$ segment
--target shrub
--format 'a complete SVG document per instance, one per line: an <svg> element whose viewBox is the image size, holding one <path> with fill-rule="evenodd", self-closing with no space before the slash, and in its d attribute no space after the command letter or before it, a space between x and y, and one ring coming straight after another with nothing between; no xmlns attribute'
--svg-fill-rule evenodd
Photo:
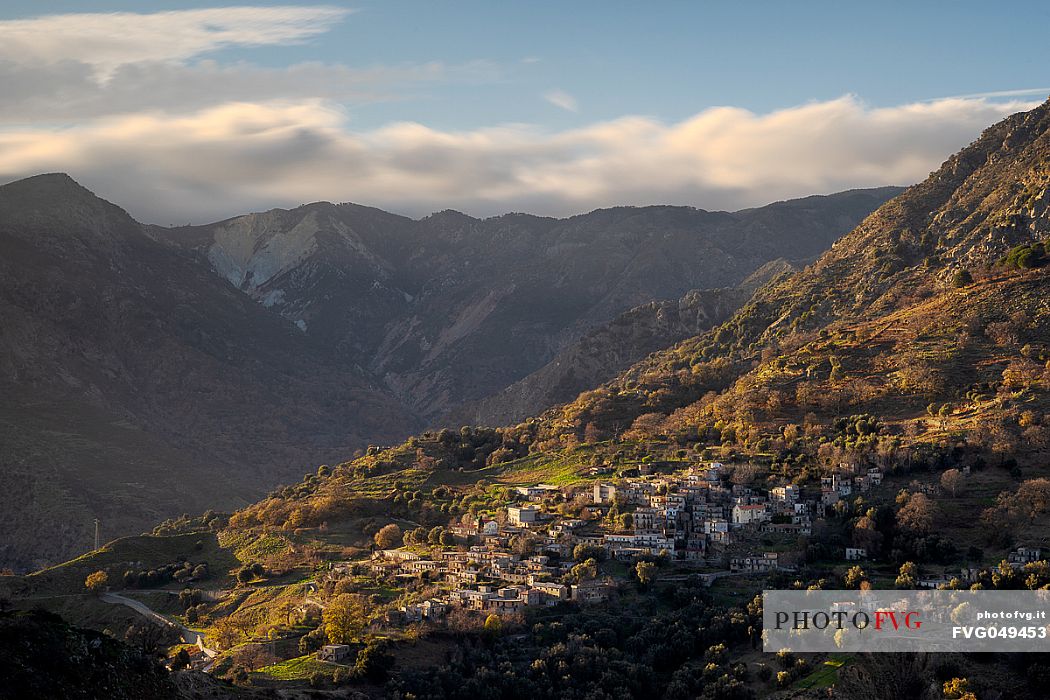
<svg viewBox="0 0 1050 700"><path fill-rule="evenodd" d="M105 571L99 570L88 575L85 580L85 587L89 592L96 593L100 593L107 587L109 579L108 575Z"/></svg>
<svg viewBox="0 0 1050 700"><path fill-rule="evenodd" d="M967 269L963 268L955 272L952 277L952 283L954 287L961 288L973 283L973 278L970 272Z"/></svg>

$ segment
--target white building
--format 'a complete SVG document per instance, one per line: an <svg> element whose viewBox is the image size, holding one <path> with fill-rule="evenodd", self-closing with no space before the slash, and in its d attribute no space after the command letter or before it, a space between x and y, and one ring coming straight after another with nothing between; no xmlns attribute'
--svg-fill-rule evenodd
<svg viewBox="0 0 1050 700"><path fill-rule="evenodd" d="M596 504L603 504L615 501L617 491L615 486L600 482L595 482L593 489L593 502Z"/></svg>
<svg viewBox="0 0 1050 700"><path fill-rule="evenodd" d="M539 511L534 507L528 506L526 507L508 507L507 511L510 524L515 525L522 525L536 522Z"/></svg>
<svg viewBox="0 0 1050 700"><path fill-rule="evenodd" d="M757 504L749 505L735 504L732 511L732 523L744 525L748 524L765 522L769 517L768 508L763 504Z"/></svg>
<svg viewBox="0 0 1050 700"><path fill-rule="evenodd" d="M848 561L860 561L867 558L867 553L865 548L845 547L845 559Z"/></svg>

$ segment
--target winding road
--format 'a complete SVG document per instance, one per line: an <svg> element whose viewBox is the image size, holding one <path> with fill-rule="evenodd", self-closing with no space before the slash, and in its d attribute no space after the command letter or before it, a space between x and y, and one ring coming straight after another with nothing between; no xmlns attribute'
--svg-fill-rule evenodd
<svg viewBox="0 0 1050 700"><path fill-rule="evenodd" d="M124 605L134 610L155 624L177 631L184 643L196 645L207 658L215 658L217 652L205 646L203 634L176 623L157 613L141 602L115 593L106 592L99 597L103 602Z"/></svg>

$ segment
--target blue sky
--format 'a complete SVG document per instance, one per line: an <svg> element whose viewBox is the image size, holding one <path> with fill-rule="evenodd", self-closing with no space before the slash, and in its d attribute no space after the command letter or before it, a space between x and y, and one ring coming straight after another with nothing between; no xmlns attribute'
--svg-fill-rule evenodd
<svg viewBox="0 0 1050 700"><path fill-rule="evenodd" d="M1050 42L1045 41L1050 4L1018 2L1007 11L978 2L875 3L785 2L427 2L400 0L305 5L263 21L265 40L237 38L246 15L216 2L47 2L7 1L0 9L0 44L16 32L7 56L0 45L0 80L19 103L0 111L0 137L20 148L21 157L0 158L0 175L11 178L45 167L66 169L118 196L131 197L130 208L158 218L219 216L231 208L286 204L301 198L359 199L418 215L446 203L481 215L522 207L560 214L611 204L664 201L727 209L834 187L899 184L919 178L992 121L1050 94ZM222 151L218 171L235 180L213 197L215 182L191 176L172 154L156 153L157 166L135 169L164 183L159 206L141 183L125 182L101 161L128 155L114 121L147 114L158 134L179 126L206 135L185 147ZM815 169L792 183L785 172L742 177L747 162L717 162L718 153L747 149L770 138L769 158L800 156L783 150L769 132L780 127L785 142L806 130L806 108L825 132L811 142ZM615 152L613 124L622 138L647 141L678 178L631 187L641 154ZM619 181L567 191L564 184L592 174L585 166L596 157L626 165ZM139 20L115 17L175 11L158 40L130 41ZM229 17L230 42L193 43L216 22L193 14L195 9ZM271 160L280 186L262 186L249 175ZM874 161L845 178L832 176L845 157ZM318 177L304 184L303 151L316 153ZM235 144L246 120L269 135L264 143L251 133ZM257 15L289 9L281 3L253 2ZM93 34L84 39L75 14L90 14ZM225 135L217 147L205 122L222 125ZM843 144L838 156L819 152L826 143ZM360 183L341 191L325 177ZM798 119L774 120L771 115L794 110ZM873 152L896 148L893 163ZM436 163L453 160L444 180ZM510 159L517 169L492 173ZM689 148L703 155L688 164ZM724 137L736 132L742 147Z"/></svg>

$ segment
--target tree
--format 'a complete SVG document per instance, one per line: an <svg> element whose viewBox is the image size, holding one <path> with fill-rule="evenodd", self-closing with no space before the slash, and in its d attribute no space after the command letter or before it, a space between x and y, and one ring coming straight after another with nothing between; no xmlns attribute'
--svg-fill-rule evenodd
<svg viewBox="0 0 1050 700"><path fill-rule="evenodd" d="M873 653L856 655L851 663L844 667L835 686L836 697L851 698L864 698L868 700L902 700L906 698L918 700L929 700L934 697L930 691L930 678L934 676L930 655L923 653Z"/></svg>
<svg viewBox="0 0 1050 700"><path fill-rule="evenodd" d="M497 614L490 614L485 619L483 628L486 633L492 636L498 636L502 628L502 620Z"/></svg>
<svg viewBox="0 0 1050 700"><path fill-rule="evenodd" d="M104 591L107 586L109 581L108 575L105 571L99 570L88 575L85 580L85 587L89 592L98 594Z"/></svg>
<svg viewBox="0 0 1050 700"><path fill-rule="evenodd" d="M973 283L973 278L971 273L966 268L961 268L954 273L952 277L952 283L954 287L961 288Z"/></svg>
<svg viewBox="0 0 1050 700"><path fill-rule="evenodd" d="M359 678L365 678L375 683L385 681L394 663L394 657L386 651L386 640L372 640L362 650L358 652L353 670L353 676Z"/></svg>
<svg viewBox="0 0 1050 700"><path fill-rule="evenodd" d="M171 665L172 670L177 671L187 668L191 664L191 659L185 648L179 650L172 660Z"/></svg>
<svg viewBox="0 0 1050 700"><path fill-rule="evenodd" d="M954 499L960 486L963 480L963 476L960 470L953 468L943 472L940 479L940 483L943 488L951 493Z"/></svg>
<svg viewBox="0 0 1050 700"><path fill-rule="evenodd" d="M367 622L368 605L366 597L356 594L340 594L333 599L324 610L322 616L324 630L330 643L337 644L348 644L361 634Z"/></svg>
<svg viewBox="0 0 1050 700"><path fill-rule="evenodd" d="M858 589L867 579L866 574L859 565L855 565L848 570L844 578L844 585L849 589Z"/></svg>
<svg viewBox="0 0 1050 700"><path fill-rule="evenodd" d="M955 677L950 680L943 683L943 697L952 700L975 700L975 696L969 689L969 683L968 679Z"/></svg>
<svg viewBox="0 0 1050 700"><path fill-rule="evenodd" d="M908 561L901 565L898 576L895 582L896 587L900 589L912 589L916 586L918 574L918 568L915 563Z"/></svg>
<svg viewBox="0 0 1050 700"><path fill-rule="evenodd" d="M646 587L654 580L656 572L656 564L649 561L638 561L635 568L637 578L642 586Z"/></svg>
<svg viewBox="0 0 1050 700"><path fill-rule="evenodd" d="M573 550L573 559L578 562L582 562L591 559L596 560L602 558L605 552L602 548L591 545L580 543L575 546Z"/></svg>
<svg viewBox="0 0 1050 700"><path fill-rule="evenodd" d="M392 523L383 527L375 534L374 539L376 546L382 549L390 549L396 547L402 540L402 533L401 528L397 525Z"/></svg>
<svg viewBox="0 0 1050 700"><path fill-rule="evenodd" d="M921 535L927 534L932 527L934 514L934 503L923 493L914 493L909 496L907 501L897 514L897 522L899 527L914 534Z"/></svg>
<svg viewBox="0 0 1050 700"><path fill-rule="evenodd" d="M535 549L538 543L536 537L527 532L513 536L509 542L509 546L512 552L517 555L523 557L531 555Z"/></svg>
<svg viewBox="0 0 1050 700"><path fill-rule="evenodd" d="M235 663L240 666L250 671L252 671L275 662L275 658L267 649L264 645L256 643L250 643L238 648L234 655Z"/></svg>
<svg viewBox="0 0 1050 700"><path fill-rule="evenodd" d="M229 617L222 617L215 621L213 626L215 634L214 635L216 643L219 648L224 650L229 649L236 645L240 640L242 635L241 631Z"/></svg>
<svg viewBox="0 0 1050 700"><path fill-rule="evenodd" d="M323 628L317 628L300 637L298 648L300 653L304 655L318 650L324 645L325 639L325 634Z"/></svg>
<svg viewBox="0 0 1050 700"><path fill-rule="evenodd" d="M875 511L871 510L869 513L859 518L855 526L852 539L855 547L861 548L865 549L868 556L873 558L878 556L881 549L884 537L882 533L878 530L874 518L870 515Z"/></svg>
<svg viewBox="0 0 1050 700"><path fill-rule="evenodd" d="M572 567L570 574L575 581L579 582L596 578L598 573L598 565L596 559L590 558Z"/></svg>
<svg viewBox="0 0 1050 700"><path fill-rule="evenodd" d="M165 632L157 625L146 622L130 625L125 632L124 641L130 645L137 648L144 654L148 656L154 656L158 654L164 645L164 638Z"/></svg>
<svg viewBox="0 0 1050 700"><path fill-rule="evenodd" d="M199 589L194 589L184 588L178 595L179 602L185 610L202 602L202 591Z"/></svg>

